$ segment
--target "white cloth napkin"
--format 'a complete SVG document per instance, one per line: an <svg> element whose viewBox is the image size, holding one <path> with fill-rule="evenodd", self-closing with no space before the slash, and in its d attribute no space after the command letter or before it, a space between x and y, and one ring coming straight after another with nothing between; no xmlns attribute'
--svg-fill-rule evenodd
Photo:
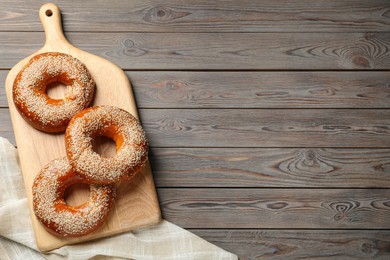
<svg viewBox="0 0 390 260"><path fill-rule="evenodd" d="M36 247L35 240L28 208L28 204L18 162L17 149L7 140L0 137L0 252L0 259L81 259L143 259L147 260L160 259L238 259L236 255L232 254L177 226L164 220L159 224L149 228L145 228L111 237L92 241L80 244L67 246L45 253L40 253Z"/></svg>

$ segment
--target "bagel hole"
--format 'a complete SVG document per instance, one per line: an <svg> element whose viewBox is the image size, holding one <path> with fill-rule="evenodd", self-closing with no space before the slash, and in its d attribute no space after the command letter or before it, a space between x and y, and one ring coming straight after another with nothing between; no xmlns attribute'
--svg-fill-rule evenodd
<svg viewBox="0 0 390 260"><path fill-rule="evenodd" d="M90 189L90 185L81 183L71 185L65 189L64 195L64 199L67 204L71 206L77 206L81 205L85 203L89 200Z"/></svg>
<svg viewBox="0 0 390 260"><path fill-rule="evenodd" d="M116 144L114 140L108 137L101 135L99 135L95 137L93 143L93 150L101 156L104 157L114 157L116 154Z"/></svg>
<svg viewBox="0 0 390 260"><path fill-rule="evenodd" d="M51 99L55 99L59 100L60 99L64 99L67 86L61 82L53 82L49 84L48 84L46 88L46 93Z"/></svg>
<svg viewBox="0 0 390 260"><path fill-rule="evenodd" d="M46 16L51 17L53 15L53 11L50 9L49 9L45 11Z"/></svg>

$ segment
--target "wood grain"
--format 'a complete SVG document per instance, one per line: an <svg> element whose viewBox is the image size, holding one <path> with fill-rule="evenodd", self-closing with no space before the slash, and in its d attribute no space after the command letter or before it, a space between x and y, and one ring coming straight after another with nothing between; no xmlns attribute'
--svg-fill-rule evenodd
<svg viewBox="0 0 390 260"><path fill-rule="evenodd" d="M293 108L390 108L390 74L386 72L372 72L368 73L354 72L193 72L159 71L148 72L128 71L127 74L133 84L137 103L139 108Z"/></svg>
<svg viewBox="0 0 390 260"><path fill-rule="evenodd" d="M0 70L0 108L8 107L8 105L5 90L5 80L7 75L9 71L7 70Z"/></svg>
<svg viewBox="0 0 390 260"><path fill-rule="evenodd" d="M67 38L79 48L114 62L126 72L132 83L141 118L152 145L150 157L164 218L245 259L390 259L390 140L389 136L390 46L390 4L388 0L287 0L197 1L179 0L165 1L119 0L114 3L104 1L59 1ZM20 60L40 49L45 41L37 12L41 4L37 1L5 0L0 2L0 82L4 82L9 69ZM4 85L0 83L0 135L15 141L4 93Z"/></svg>
<svg viewBox="0 0 390 260"><path fill-rule="evenodd" d="M390 258L390 232L387 230L357 230L287 230L262 230L256 229L246 230L219 230L191 229L190 231L204 238L214 244L230 252L234 252L239 256L241 260L252 259L300 259L347 259L351 260L360 259L381 259L386 260Z"/></svg>
<svg viewBox="0 0 390 260"><path fill-rule="evenodd" d="M113 3L105 1L56 1L64 14L64 25L66 31L108 31L167 32L220 32L224 31L245 32L282 32L319 31L323 32L388 31L389 25L389 12L390 6L387 0L346 0L340 1L336 0L322 1L299 0L269 1L264 0L256 1L247 0L235 1L215 1L199 0L195 2L175 0L167 2L163 1L145 1L139 0L127 1L123 0ZM0 31L38 31L43 29L38 21L37 11L42 3L37 1L8 1L1 2L0 23Z"/></svg>
<svg viewBox="0 0 390 260"><path fill-rule="evenodd" d="M185 228L298 228L331 229L339 228L352 229L390 229L390 194L389 189L278 189L250 189L246 188L240 189L226 189L180 188L175 189L159 188L158 191L160 202L163 208L163 218Z"/></svg>
<svg viewBox="0 0 390 260"><path fill-rule="evenodd" d="M373 110L369 109L360 110L346 109L224 109L140 109L141 117L152 147L388 147L390 143L390 113L384 109Z"/></svg>
<svg viewBox="0 0 390 260"><path fill-rule="evenodd" d="M132 84L138 108L288 108L292 107L297 108L390 108L390 74L386 72L372 72L368 74L359 72L230 72L188 72L166 71L127 71L126 73ZM4 88L0 86L0 107L7 107ZM8 70L0 70L0 83L5 81Z"/></svg>
<svg viewBox="0 0 390 260"><path fill-rule="evenodd" d="M275 148L267 149L245 148L153 148L150 153L150 159L157 187L329 187L333 188L338 187L371 187L390 188L390 149L303 149Z"/></svg>
<svg viewBox="0 0 390 260"><path fill-rule="evenodd" d="M390 113L385 109L317 109L313 110L307 109L186 109L139 109L141 120L146 131L152 147L263 147L300 147L304 148L327 147L356 147L368 148L372 147L383 148L390 147ZM0 130L7 138L12 136L8 109L0 109L0 116L5 123L0 125Z"/></svg>
<svg viewBox="0 0 390 260"><path fill-rule="evenodd" d="M9 109L0 109L0 136L8 139L12 144L16 145L15 136L13 130L13 128L10 115L9 113Z"/></svg>
<svg viewBox="0 0 390 260"><path fill-rule="evenodd" d="M342 69L377 70L390 70L390 33L217 33L91 33L67 33L67 37L72 44L83 50L97 55L113 62L123 69L142 70L233 70L238 69L243 70L338 70ZM0 32L0 68L7 69L11 67L21 59L29 55L39 48L44 41L42 33L38 32Z"/></svg>
<svg viewBox="0 0 390 260"><path fill-rule="evenodd" d="M390 149L353 149L279 148L161 148L152 148L150 152L150 159L157 187L324 187L350 187L373 188L390 188L389 176L390 172ZM0 131L0 135L9 139L15 144L12 129L8 131ZM10 125L9 117L3 118L0 112L0 120L6 125Z"/></svg>
<svg viewBox="0 0 390 260"><path fill-rule="evenodd" d="M39 131L30 126L19 114L12 100L12 88L15 78L19 72L32 57L29 56L19 62L9 73L6 80L6 93L17 145L20 165L27 197L37 247L42 251L47 251L64 246L122 233L142 227L156 224L161 220L160 210L152 174L148 162L138 177L129 183L124 182L117 185L117 194L114 205L107 219L101 227L89 234L78 237L57 237L47 231L38 221L34 213L32 204L32 188L35 177L45 165L54 159L66 156L63 133L50 134ZM57 6L51 3L43 5L40 9L40 18L45 31L46 41L43 47L32 55L47 52L60 52L69 54L77 58L85 64L96 84L96 89L92 105L111 105L121 108L138 117L137 108L134 100L131 86L126 75L121 69L110 62L99 57L82 51L70 45L62 33L60 13ZM87 193L74 193L73 201L86 201L80 197ZM49 9L51 14L47 15Z"/></svg>

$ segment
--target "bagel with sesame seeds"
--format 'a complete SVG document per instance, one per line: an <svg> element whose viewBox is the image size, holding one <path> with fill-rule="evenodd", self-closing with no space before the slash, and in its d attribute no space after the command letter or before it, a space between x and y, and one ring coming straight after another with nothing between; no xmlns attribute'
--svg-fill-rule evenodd
<svg viewBox="0 0 390 260"><path fill-rule="evenodd" d="M114 185L104 185L90 184L90 193L89 200L82 205L74 206L68 205L64 199L64 195L66 188L74 184L80 183L89 184L86 180L74 173L66 157L63 157L52 161L48 164L39 172L34 181L32 186L33 198L33 209L38 221L46 227L51 234L62 237L76 237L85 235L91 233L103 224L106 220L114 204L115 190Z"/></svg>
<svg viewBox="0 0 390 260"><path fill-rule="evenodd" d="M93 99L95 88L95 83L92 78L85 65L79 60L68 54L56 52L50 52L37 55L31 58L18 74L13 84L12 94L14 103L21 116L33 127L45 132L61 132L65 130L69 121L76 113L89 106ZM46 92L48 85L56 82L65 84L66 88L63 99L54 99L49 97Z"/></svg>
<svg viewBox="0 0 390 260"><path fill-rule="evenodd" d="M139 121L130 113L122 109L112 106L104 105L87 108L76 114L69 123L65 133L65 146L68 159L74 171L91 183L100 184L107 184L133 178L140 171L147 161L148 153L148 141L145 133ZM112 157L104 157L93 150L93 141L98 136L104 136L113 140L116 145L116 154Z"/></svg>

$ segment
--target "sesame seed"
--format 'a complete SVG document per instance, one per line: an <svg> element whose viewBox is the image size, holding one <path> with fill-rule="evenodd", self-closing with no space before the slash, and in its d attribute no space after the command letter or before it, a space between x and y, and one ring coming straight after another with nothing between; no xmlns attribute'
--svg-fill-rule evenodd
<svg viewBox="0 0 390 260"><path fill-rule="evenodd" d="M74 117L69 124L65 134L67 154L70 163L75 171L92 183L111 183L119 181L125 178L131 178L135 176L144 165L147 159L148 153L148 143L145 132L137 119L128 112L119 108L111 106L98 106L84 109ZM104 135L114 140L117 146L116 156L107 158L100 155L93 150L93 138L98 135Z"/></svg>
<svg viewBox="0 0 390 260"><path fill-rule="evenodd" d="M95 86L95 84L84 64L79 60L67 54L51 52L53 53L45 53L34 56L28 63L19 73L14 81L13 90L13 97L16 107L26 120L34 127L44 131L53 132L63 131L70 120L77 112L89 106L93 98ZM52 99L45 93L47 85L54 82L61 82L67 86L65 91L64 98L59 100Z"/></svg>
<svg viewBox="0 0 390 260"><path fill-rule="evenodd" d="M68 237L78 236L87 234L98 228L106 219L113 205L115 193L114 185L102 185L90 184L90 192L89 201L79 206L73 206L67 205L64 199L64 192L67 187L76 183L88 183L87 181L74 173L66 157L63 157L52 161L41 170L35 179L33 185L33 206L35 215L42 224L51 230L57 235Z"/></svg>

